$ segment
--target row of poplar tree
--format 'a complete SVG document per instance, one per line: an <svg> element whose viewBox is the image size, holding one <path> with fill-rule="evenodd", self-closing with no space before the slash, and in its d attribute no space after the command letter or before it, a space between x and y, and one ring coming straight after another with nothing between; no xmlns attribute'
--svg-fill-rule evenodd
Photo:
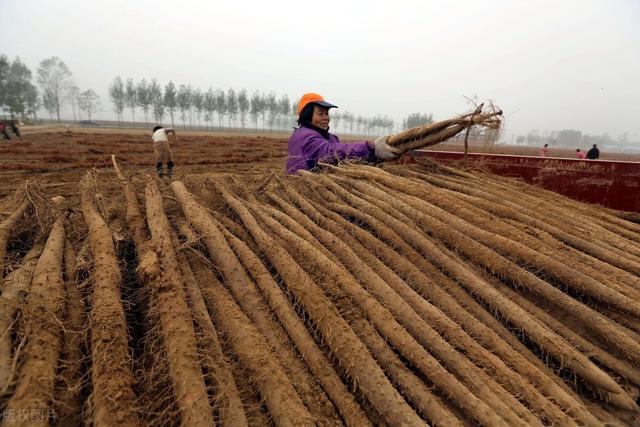
<svg viewBox="0 0 640 427"><path fill-rule="evenodd" d="M131 121L135 123L136 111L143 111L145 123L151 118L156 122L161 122L166 118L173 125L179 119L184 127L213 128L246 128L250 126L256 128L285 130L296 123L297 116L297 101L291 101L288 95L277 96L274 92L267 93L256 91L250 95L246 89L237 91L232 88L226 91L209 87L206 91L187 85L176 86L171 80L163 87L155 79L149 80L143 79L137 82L130 78L125 81L118 75L109 86L109 95L119 121L125 121L124 116L130 113ZM331 117L333 129L341 125L344 130L351 133L370 134L392 132L394 128L394 120L385 116L365 117L348 112L332 111Z"/></svg>
<svg viewBox="0 0 640 427"><path fill-rule="evenodd" d="M178 118L184 127L213 128L246 128L250 126L258 129L259 122L263 130L286 129L296 123L297 100L292 102L287 95L278 96L273 92L266 93L255 90L251 95L244 89L237 91L231 89L225 90L209 88L205 91L186 85L177 86L171 81L162 87L155 79L150 80L144 79L137 81L116 77L109 86L108 94L118 121L122 124L125 120L125 113L130 114L132 124L136 122L136 112L143 112L145 124L152 120L158 124L167 118L174 127ZM61 120L60 114L65 105L71 105L74 121L82 118L83 112L90 121L95 113L103 108L100 96L92 89L81 90L76 84L71 71L64 61L57 57L46 58L39 63L35 76L37 87L33 82L32 71L17 57L12 61L0 53L0 106L20 117L37 119L37 112L43 108L54 118ZM339 129L352 134L375 134L393 133L395 126L394 120L386 116L367 117L346 111L334 110L331 115L333 129ZM432 115L413 113L403 120L401 128L405 129L432 121Z"/></svg>

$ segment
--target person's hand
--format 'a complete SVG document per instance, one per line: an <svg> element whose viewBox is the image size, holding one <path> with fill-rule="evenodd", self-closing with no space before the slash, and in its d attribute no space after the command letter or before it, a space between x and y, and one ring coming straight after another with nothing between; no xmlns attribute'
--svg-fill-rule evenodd
<svg viewBox="0 0 640 427"><path fill-rule="evenodd" d="M381 136L376 139L374 144L375 148L375 156L380 159L384 160L388 160L395 159L400 155L400 151L396 148L391 146L387 143L388 136Z"/></svg>

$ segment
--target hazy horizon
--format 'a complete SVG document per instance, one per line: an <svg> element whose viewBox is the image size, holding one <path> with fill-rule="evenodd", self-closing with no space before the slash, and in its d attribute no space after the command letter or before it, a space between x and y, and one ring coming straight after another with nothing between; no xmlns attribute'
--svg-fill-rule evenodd
<svg viewBox="0 0 640 427"><path fill-rule="evenodd" d="M506 134L525 134L533 129L548 130L574 129L590 134L629 134L630 140L640 140L640 123L637 119L640 89L636 79L640 71L640 2L630 0L608 1L527 1L510 3L462 0L440 4L410 0L402 2L362 1L303 4L289 0L277 2L215 2L189 1L176 4L165 1L108 1L97 4L92 2L28 0L17 2L0 0L0 13L5 17L0 32L4 45L0 51L12 60L18 56L35 74L39 61L56 55L68 64L81 90L92 88L101 96L103 107L97 118L114 117L106 89L116 76L155 79L162 83L190 84L205 90L209 87L270 91L296 99L304 92L318 92L343 109L366 116L388 115L398 122L413 112L431 113L439 120L469 110L465 96L492 100L506 112Z"/></svg>

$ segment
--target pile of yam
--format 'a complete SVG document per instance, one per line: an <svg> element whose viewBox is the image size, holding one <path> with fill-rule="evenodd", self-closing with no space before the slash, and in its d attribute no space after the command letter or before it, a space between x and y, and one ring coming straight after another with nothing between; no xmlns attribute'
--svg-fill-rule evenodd
<svg viewBox="0 0 640 427"><path fill-rule="evenodd" d="M421 165L372 166L345 164L298 176L198 175L170 182L121 170L114 158L114 170L89 173L78 184L78 196L53 201L34 185L0 201L0 420L6 425L186 426L249 425L624 426L640 422L640 226L616 211L581 203L521 182L478 172ZM393 144L401 148L481 122L491 126L496 114L480 112Z"/></svg>

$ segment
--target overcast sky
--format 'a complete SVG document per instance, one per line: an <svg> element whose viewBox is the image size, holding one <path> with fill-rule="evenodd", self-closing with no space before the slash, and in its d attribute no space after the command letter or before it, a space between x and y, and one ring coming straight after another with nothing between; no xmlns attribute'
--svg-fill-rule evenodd
<svg viewBox="0 0 640 427"><path fill-rule="evenodd" d="M317 92L343 109L369 116L385 114L399 120L413 112L432 112L437 120L468 110L464 96L492 99L506 112L508 133L525 133L534 128L543 130L578 129L583 132L640 135L640 0L531 0L511 1L477 0L439 1L413 0L216 1L112 0L99 1L47 0L0 0L0 53L20 57L34 72L41 59L56 55L67 63L81 89L94 88L103 98L103 117L111 113L106 88L115 76L158 79L163 85L170 80L206 89L210 87L270 91L296 99L304 92Z"/></svg>

